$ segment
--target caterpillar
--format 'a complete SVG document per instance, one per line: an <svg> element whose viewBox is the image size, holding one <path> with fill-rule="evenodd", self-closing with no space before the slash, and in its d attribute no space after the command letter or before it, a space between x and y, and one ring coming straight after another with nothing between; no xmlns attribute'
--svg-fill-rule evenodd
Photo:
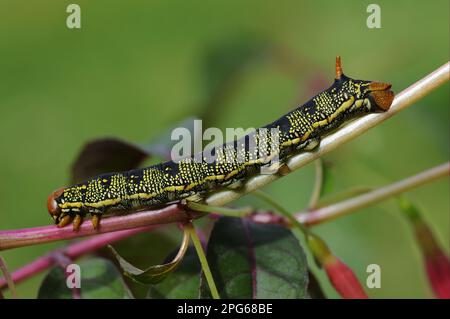
<svg viewBox="0 0 450 319"><path fill-rule="evenodd" d="M90 213L92 225L96 229L100 226L100 217L116 213L125 213L154 208L183 199L199 201L211 192L224 187L234 187L259 171L262 167L273 166L275 157L275 170L280 169L289 157L299 152L312 150L319 145L321 138L351 119L363 114L382 112L389 109L395 96L391 89L391 84L387 83L353 79L343 74L339 55L336 59L336 77L331 87L315 96L307 102L273 122L248 134L241 138L177 161L170 161L140 169L123 172L103 174L78 184L58 189L48 196L47 203L48 211L57 226L61 228L73 222L73 230L78 230L86 215ZM213 160L205 161L212 156Z"/></svg>

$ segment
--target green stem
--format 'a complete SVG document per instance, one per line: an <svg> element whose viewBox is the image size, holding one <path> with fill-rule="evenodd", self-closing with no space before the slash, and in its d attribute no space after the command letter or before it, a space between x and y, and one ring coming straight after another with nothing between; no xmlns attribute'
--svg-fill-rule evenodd
<svg viewBox="0 0 450 319"><path fill-rule="evenodd" d="M315 180L309 204L309 210L310 210L314 209L317 205L321 195L324 179L324 170L323 166L324 164L322 159L318 158L315 162L314 160L315 168Z"/></svg>
<svg viewBox="0 0 450 319"><path fill-rule="evenodd" d="M266 202L270 205L278 212L286 218L288 219L288 220L291 224L293 226L299 230L306 236L309 232L309 230L303 225L288 211L283 207L275 200L270 196L266 193L258 190L255 191L250 194L254 195L262 200Z"/></svg>
<svg viewBox="0 0 450 319"><path fill-rule="evenodd" d="M208 213L215 213L221 215L235 217L245 217L249 216L252 212L253 210L250 208L244 208L234 209L225 207L217 206L212 206L195 202L187 202L187 204L186 204L188 208L194 211Z"/></svg>
<svg viewBox="0 0 450 319"><path fill-rule="evenodd" d="M215 284L213 277L206 258L204 251L198 236L192 223L189 223L184 226L189 232L193 242L201 264L202 268L204 274L212 295L213 299L220 299L220 297Z"/></svg>

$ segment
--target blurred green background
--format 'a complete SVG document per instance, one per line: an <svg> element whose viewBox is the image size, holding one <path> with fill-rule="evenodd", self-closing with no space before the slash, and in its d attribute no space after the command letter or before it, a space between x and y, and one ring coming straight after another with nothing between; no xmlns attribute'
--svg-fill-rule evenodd
<svg viewBox="0 0 450 319"><path fill-rule="evenodd" d="M299 103L308 100L323 82L331 85L334 75L334 57L342 55L344 72L351 77L392 82L395 93L400 91L447 61L449 57L449 1L376 1L381 7L382 29L368 29L366 25L368 1L279 1L270 3L261 1L76 1L81 7L82 29L73 31L66 27L66 7L71 1L34 1L0 0L0 230L46 225L51 222L45 207L46 197L52 190L67 183L71 164L84 144L95 137L114 136L136 142L145 142L183 118L202 114L215 84L214 74L221 73L221 65L208 65L215 52L230 53L231 64L243 56L232 47L260 48L275 47L279 55L278 60L263 55L245 66L239 77L232 78L233 96L214 98L218 105L209 105L210 124L221 128L261 126L272 121ZM327 156L333 164L333 191L355 186L382 186L449 160L449 85L446 84L402 113ZM382 270L382 288L367 291L372 298L431 298L420 256L408 223L401 215L394 201L390 200L351 215L317 227L317 231L343 260L353 268L360 279L365 283L367 264L378 263ZM420 206L447 253L449 248L449 180L444 179L406 194ZM292 211L299 211L307 205L314 177L314 164L270 185L267 190ZM174 227L149 235L153 245L145 257L146 264L159 261L177 244ZM1 252L12 271L64 242ZM35 298L43 274L18 285L19 297ZM318 271L328 297L338 297L327 281Z"/></svg>

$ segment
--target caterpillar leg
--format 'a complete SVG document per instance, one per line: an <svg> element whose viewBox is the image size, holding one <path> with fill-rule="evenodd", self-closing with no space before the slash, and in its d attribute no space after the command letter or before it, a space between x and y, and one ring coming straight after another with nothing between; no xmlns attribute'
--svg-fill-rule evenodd
<svg viewBox="0 0 450 319"><path fill-rule="evenodd" d="M291 171L287 164L285 163L283 163L278 169L277 173L278 175L283 176L288 175Z"/></svg>
<svg viewBox="0 0 450 319"><path fill-rule="evenodd" d="M71 223L73 218L73 217L69 215L65 215L65 216L61 218L57 225L57 227L61 228Z"/></svg>
<svg viewBox="0 0 450 319"><path fill-rule="evenodd" d="M314 137L307 140L303 143L298 146L298 149L301 149L307 151L311 151L318 147L320 143L320 138L318 137Z"/></svg>
<svg viewBox="0 0 450 319"><path fill-rule="evenodd" d="M98 229L100 225L100 221L101 217L100 217L101 215L97 213L91 213L91 222L94 229Z"/></svg>
<svg viewBox="0 0 450 319"><path fill-rule="evenodd" d="M73 220L73 231L78 231L83 221L83 216L80 214L76 214Z"/></svg>

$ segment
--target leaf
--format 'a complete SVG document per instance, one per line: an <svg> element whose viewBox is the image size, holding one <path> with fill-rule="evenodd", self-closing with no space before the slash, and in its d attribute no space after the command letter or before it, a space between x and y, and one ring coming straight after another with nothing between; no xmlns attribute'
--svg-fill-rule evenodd
<svg viewBox="0 0 450 319"><path fill-rule="evenodd" d="M158 264L167 257L167 253L173 250L175 246L178 246L180 240L177 225L171 225L173 226L163 228L153 231L141 233L127 238L118 242L113 245L115 249L120 253L122 258L126 260L130 263L140 268L145 268L149 265ZM145 298L148 291L148 286L136 282L125 276L124 280L135 298ZM118 262L115 259L110 249L106 246L98 253L106 258L111 259L120 270ZM151 255L143 253L143 247L152 247L151 251Z"/></svg>
<svg viewBox="0 0 450 319"><path fill-rule="evenodd" d="M72 166L72 182L75 183L82 181L90 177L105 173L117 171L126 171L137 167L150 155L146 151L139 146L116 138L104 138L90 141L83 148Z"/></svg>
<svg viewBox="0 0 450 319"><path fill-rule="evenodd" d="M157 284L149 286L147 297L154 299L198 299L201 267L199 260L194 248L190 245L181 263L175 271L163 281ZM176 254L176 250L168 256L167 261L168 262L173 259Z"/></svg>
<svg viewBox="0 0 450 319"><path fill-rule="evenodd" d="M82 261L78 264L81 270L80 290L82 299L127 299L132 297L128 289L125 284L121 275L112 262L102 258L95 258ZM44 279L39 289L37 298L42 299L72 299L72 290L67 287L66 282L66 276L64 270L58 266L51 269Z"/></svg>
<svg viewBox="0 0 450 319"><path fill-rule="evenodd" d="M308 275L306 257L298 241L290 231L278 225L266 225L256 224L244 219L222 217L216 222L208 244L207 257L219 294L223 298L307 298ZM204 280L202 278L201 291L201 298L210 297L210 293Z"/></svg>
<svg viewBox="0 0 450 319"><path fill-rule="evenodd" d="M125 171L137 168L147 159L152 156L158 156L164 159L171 159L171 148L179 141L171 141L171 132L176 128L186 128L190 133L193 138L201 138L202 132L195 132L194 127L194 118L189 117L173 126L154 138L148 143L138 144L132 143L113 137L107 138L95 139L85 144L72 166L72 183L80 182L94 176L105 173ZM195 137L194 133L201 134Z"/></svg>
<svg viewBox="0 0 450 319"><path fill-rule="evenodd" d="M121 257L114 249L111 245L109 247L122 268L124 274L133 280L139 283L146 284L154 284L159 282L163 280L169 274L174 271L179 264L182 260L186 252L187 248L189 244L189 234L185 230L182 242L177 254L172 261L164 264L151 266L144 270L142 270L134 266Z"/></svg>

